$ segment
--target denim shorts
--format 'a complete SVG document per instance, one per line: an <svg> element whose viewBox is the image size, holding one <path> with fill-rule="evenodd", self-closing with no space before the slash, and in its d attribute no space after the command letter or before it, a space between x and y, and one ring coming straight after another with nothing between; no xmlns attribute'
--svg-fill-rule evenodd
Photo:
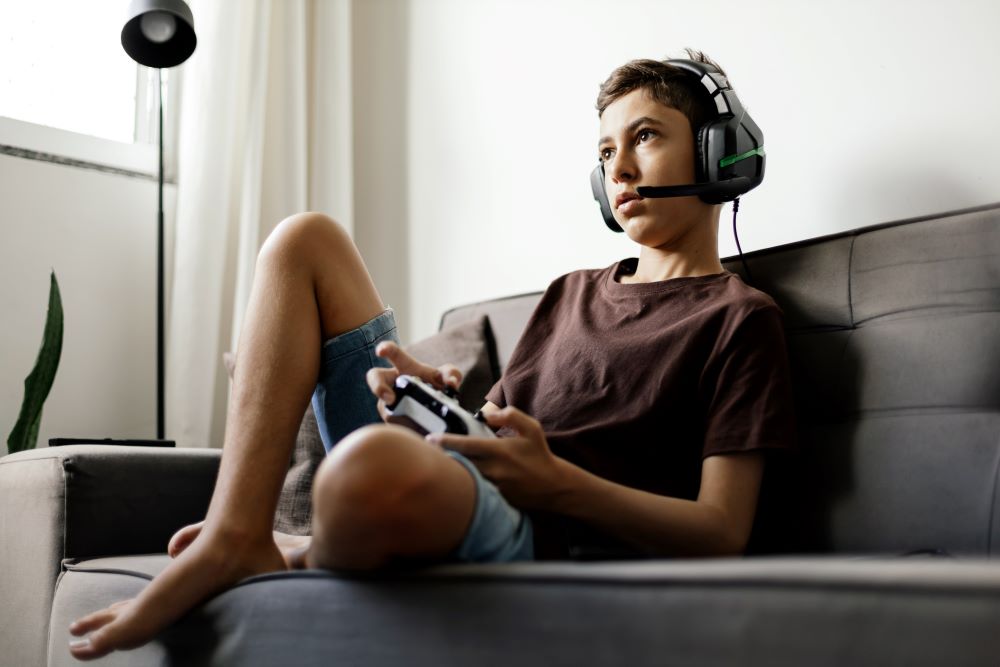
<svg viewBox="0 0 1000 667"><path fill-rule="evenodd" d="M375 355L375 348L380 341L399 342L393 311L389 309L357 328L332 338L323 344L319 377L312 401L321 439L328 454L343 437L363 426L382 422L377 409L377 400L367 385L366 374L372 367L390 367L389 362ZM457 452L444 451L463 465L475 480L476 497L473 519L462 542L446 559L467 562L497 562L533 559L532 528L530 518L509 504L492 483L485 479L472 462Z"/></svg>

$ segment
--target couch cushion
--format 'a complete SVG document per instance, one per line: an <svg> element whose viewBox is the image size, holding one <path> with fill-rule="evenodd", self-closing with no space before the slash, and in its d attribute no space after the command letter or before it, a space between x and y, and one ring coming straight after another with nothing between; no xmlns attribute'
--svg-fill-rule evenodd
<svg viewBox="0 0 1000 667"><path fill-rule="evenodd" d="M473 321L484 316L489 318L496 348L496 361L501 372L506 366L512 352L523 330L541 295L541 291L527 294L497 299L456 307L446 312L442 317L440 327L443 330L467 321Z"/></svg>
<svg viewBox="0 0 1000 667"><path fill-rule="evenodd" d="M716 664L787 665L993 665L1000 645L995 623L1000 616L1000 567L992 563L943 559L870 560L768 558L628 563L537 563L444 566L423 570L350 579L318 570L253 577L203 604L140 651L113 654L108 665L241 665L295 664L432 665ZM135 593L167 562L161 557L104 559L70 565L57 590L50 647L50 666L75 665L66 649L68 623L75 617Z"/></svg>
<svg viewBox="0 0 1000 667"><path fill-rule="evenodd" d="M1000 551L996 521L1000 508L996 491L1000 472L1000 245L1000 206L995 206L862 229L830 239L818 239L752 253L748 260L757 284L770 293L784 310L800 428L801 466L786 471L781 498L794 508L784 528L771 534L797 532L801 540L783 544L779 549L898 552L923 548L984 555ZM848 248L847 269L830 283L807 276L815 246ZM815 288L849 296L846 313L841 307L815 307L824 300L810 291ZM839 296L825 303L840 303Z"/></svg>
<svg viewBox="0 0 1000 667"><path fill-rule="evenodd" d="M812 329L833 329L851 326L851 292L848 278L854 237L836 237L817 241L805 241L747 254L747 261L751 268L755 286L773 297L783 309L786 327L793 330ZM724 267L745 277L742 263L732 257L723 260Z"/></svg>
<svg viewBox="0 0 1000 667"><path fill-rule="evenodd" d="M1000 286L1000 215L995 207L878 229L858 235L853 249L850 275L854 324L893 314L927 315L963 312L996 312Z"/></svg>

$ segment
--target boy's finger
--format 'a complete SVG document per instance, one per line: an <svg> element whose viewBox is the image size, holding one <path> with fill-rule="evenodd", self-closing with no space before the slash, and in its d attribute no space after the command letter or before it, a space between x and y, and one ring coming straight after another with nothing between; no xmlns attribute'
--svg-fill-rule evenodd
<svg viewBox="0 0 1000 667"><path fill-rule="evenodd" d="M384 341L376 346L376 355L386 359L402 374L413 375L436 386L441 386L445 383L443 376L439 370L417 360L406 352L397 344L391 341Z"/></svg>
<svg viewBox="0 0 1000 667"><path fill-rule="evenodd" d="M476 438L467 436L442 433L434 433L426 436L426 440L442 447L456 452L471 459L484 459L492 457L495 453L499 442L495 439Z"/></svg>
<svg viewBox="0 0 1000 667"><path fill-rule="evenodd" d="M449 363L441 366L438 369L441 373L444 379L444 383L458 390L463 378L462 372L454 365Z"/></svg>
<svg viewBox="0 0 1000 667"><path fill-rule="evenodd" d="M381 400L387 404L392 403L395 397L393 389L396 377L399 375L399 371L394 368L384 368L379 367L369 369L366 374L366 381L372 393Z"/></svg>
<svg viewBox="0 0 1000 667"><path fill-rule="evenodd" d="M508 406L499 410L490 412L485 414L488 424L492 427L508 427L513 429L522 435L527 435L537 431L541 433L541 427L538 421L522 411L516 408Z"/></svg>

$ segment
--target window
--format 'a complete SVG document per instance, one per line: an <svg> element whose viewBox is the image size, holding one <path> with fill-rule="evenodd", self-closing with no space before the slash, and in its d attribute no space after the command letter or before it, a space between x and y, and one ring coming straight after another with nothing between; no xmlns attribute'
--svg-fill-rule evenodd
<svg viewBox="0 0 1000 667"><path fill-rule="evenodd" d="M140 174L155 174L157 130L156 103L156 70L137 65L123 50L120 40L128 0L104 0L84 3L79 0L46 0L14 1L0 0L0 151L21 155L56 156L75 162L109 166ZM170 140L176 131L176 116L168 101L172 70L163 70L167 176L170 180L174 158Z"/></svg>
<svg viewBox="0 0 1000 667"><path fill-rule="evenodd" d="M38 124L129 143L134 140L136 128L136 96L138 67L122 49L119 41L127 2L81 2L77 0L33 0L29 2L1 2L0 10L0 115Z"/></svg>

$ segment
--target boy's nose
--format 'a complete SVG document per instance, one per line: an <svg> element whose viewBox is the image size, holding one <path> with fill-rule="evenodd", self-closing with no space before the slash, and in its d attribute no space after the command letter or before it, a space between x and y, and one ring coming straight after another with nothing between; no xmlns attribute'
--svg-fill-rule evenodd
<svg viewBox="0 0 1000 667"><path fill-rule="evenodd" d="M633 162L626 157L619 154L613 158L610 167L610 175L613 182L617 183L634 181L637 173L637 170Z"/></svg>

